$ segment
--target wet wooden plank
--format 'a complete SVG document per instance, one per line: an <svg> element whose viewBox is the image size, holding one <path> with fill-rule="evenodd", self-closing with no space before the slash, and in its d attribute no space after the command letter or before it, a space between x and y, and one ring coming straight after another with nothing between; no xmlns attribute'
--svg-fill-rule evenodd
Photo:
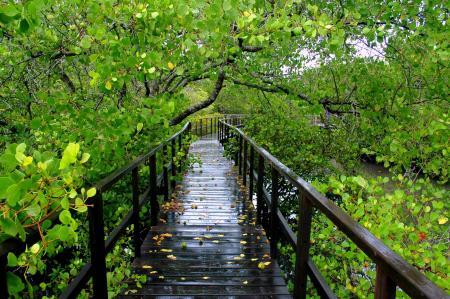
<svg viewBox="0 0 450 299"><path fill-rule="evenodd" d="M270 248L268 240L263 229L255 224L255 212L240 191L240 185L237 181L237 176L230 161L223 157L223 150L217 141L210 139L203 139L194 143L189 151L197 155L202 161L202 165L196 165L188 172L172 197L180 208L175 211L167 211L160 217L167 222L152 227L141 248L142 256L133 262L134 273L146 274L147 280L140 289L131 282L128 289L122 294L122 298L172 298L176 297L191 298L231 297L264 298L291 298L285 283L284 276L277 262L270 259Z"/></svg>
<svg viewBox="0 0 450 299"><path fill-rule="evenodd" d="M235 285L231 286L223 285L213 285L209 286L201 285L191 286L169 285L156 285L152 284L150 285L146 285L144 288L138 289L139 295L147 296L158 295L165 295L169 294L174 295L203 296L218 296L225 295L230 296L254 294L255 295L264 295L268 296L273 295L290 295L285 286L263 286Z"/></svg>

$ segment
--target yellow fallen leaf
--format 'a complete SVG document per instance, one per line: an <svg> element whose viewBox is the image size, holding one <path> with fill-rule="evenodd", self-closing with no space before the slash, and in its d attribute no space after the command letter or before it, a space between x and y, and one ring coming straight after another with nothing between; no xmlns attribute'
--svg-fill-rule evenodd
<svg viewBox="0 0 450 299"><path fill-rule="evenodd" d="M161 279L164 279L164 276L160 276L157 278Z"/></svg>
<svg viewBox="0 0 450 299"><path fill-rule="evenodd" d="M157 274L159 272L155 271L151 271L150 274Z"/></svg>
<svg viewBox="0 0 450 299"><path fill-rule="evenodd" d="M168 258L172 260L176 260L177 259L176 256L172 255L167 255L167 259Z"/></svg>
<svg viewBox="0 0 450 299"><path fill-rule="evenodd" d="M127 295L130 293L134 294L137 293L137 290L133 289L129 290L124 294Z"/></svg>
<svg viewBox="0 0 450 299"><path fill-rule="evenodd" d="M148 265L143 265L142 268L145 269L152 269L152 266Z"/></svg>
<svg viewBox="0 0 450 299"><path fill-rule="evenodd" d="M241 258L245 257L245 254L240 254L240 257L243 257Z"/></svg>
<svg viewBox="0 0 450 299"><path fill-rule="evenodd" d="M243 240L239 242L241 243L239 244L243 244L243 245L247 244L247 242Z"/></svg>
<svg viewBox="0 0 450 299"><path fill-rule="evenodd" d="M172 62L168 62L168 64L167 64L169 69L172 70L176 67L175 66Z"/></svg>
<svg viewBox="0 0 450 299"><path fill-rule="evenodd" d="M223 234L219 234L218 237L224 237L224 235Z"/></svg>
<svg viewBox="0 0 450 299"><path fill-rule="evenodd" d="M179 278L183 281L185 281L187 279L184 277Z"/></svg>
<svg viewBox="0 0 450 299"><path fill-rule="evenodd" d="M204 276L203 278L204 280L208 280L210 278L208 276Z"/></svg>
<svg viewBox="0 0 450 299"><path fill-rule="evenodd" d="M247 285L248 283L248 281L246 280L242 282L244 283L242 284Z"/></svg>
<svg viewBox="0 0 450 299"><path fill-rule="evenodd" d="M169 253L173 251L172 249L162 249L159 251Z"/></svg>
<svg viewBox="0 0 450 299"><path fill-rule="evenodd" d="M214 240L211 242L218 244L219 242L219 240Z"/></svg>
<svg viewBox="0 0 450 299"><path fill-rule="evenodd" d="M448 218L446 217L442 217L438 219L438 223L441 225L442 225L448 222Z"/></svg>
<svg viewBox="0 0 450 299"><path fill-rule="evenodd" d="M251 261L257 261L259 259L255 258L252 258Z"/></svg>

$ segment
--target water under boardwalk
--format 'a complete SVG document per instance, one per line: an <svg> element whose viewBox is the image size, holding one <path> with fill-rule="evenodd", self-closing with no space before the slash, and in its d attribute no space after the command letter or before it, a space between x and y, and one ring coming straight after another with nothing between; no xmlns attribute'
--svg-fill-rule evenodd
<svg viewBox="0 0 450 299"><path fill-rule="evenodd" d="M196 164L194 168L187 173L178 189L177 201L179 205L171 205L166 215L167 223L161 223L151 229L142 246L142 257L136 259L133 265L135 273L145 273L148 278L142 289L132 286L124 293L123 297L198 298L203 297L225 297L230 298L244 296L254 298L290 298L283 276L276 261L270 259L270 248L264 232L260 226L255 224L252 210L241 193L236 173L232 169L232 162L223 156L223 149L217 140L209 138L199 140L192 144L190 152L196 154L202 161L201 165Z"/></svg>

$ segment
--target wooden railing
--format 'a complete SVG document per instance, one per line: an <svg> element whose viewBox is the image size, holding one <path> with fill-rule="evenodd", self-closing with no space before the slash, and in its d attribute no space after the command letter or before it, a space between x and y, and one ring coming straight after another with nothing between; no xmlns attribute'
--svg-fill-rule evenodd
<svg viewBox="0 0 450 299"><path fill-rule="evenodd" d="M59 298L76 298L92 277L94 298L108 298L107 285L106 254L111 251L118 240L130 225L134 225L133 241L135 256L139 258L141 244L140 231L141 223L139 216L141 206L150 201L150 219L152 225L156 225L158 220L159 205L157 195L163 195L165 200L169 200L169 188L174 188L176 183L174 179L178 171L175 163L176 153L183 148L183 137L190 133L192 123L188 122L181 130L145 154L140 156L124 167L117 170L95 184L96 195L87 202L88 206L90 262L84 265L81 271L71 282ZM120 223L109 235L105 242L105 228L103 216L103 201L102 194L110 189L118 182L130 176L131 180L132 192L132 209ZM0 245L0 299L8 298L6 275L7 271L7 252L23 253L25 246L39 241L38 233L27 236L27 245L15 239L8 240ZM139 187L139 168L146 164L149 168L148 188L142 193ZM157 160L156 156L159 152L162 163L162 173L157 173ZM172 177L169 182L169 171ZM168 152L170 146L170 157Z"/></svg>
<svg viewBox="0 0 450 299"><path fill-rule="evenodd" d="M210 134L218 133L219 121L220 120L233 125L237 126L241 125L245 116L244 114L227 114L225 115L215 115L202 117L191 121L192 125L192 130L191 128L192 133L198 136L204 136Z"/></svg>
<svg viewBox="0 0 450 299"><path fill-rule="evenodd" d="M281 237L296 250L296 257L294 287L294 298L306 298L307 290L307 278L309 277L314 287L322 298L337 298L318 269L309 256L310 238L313 213L313 207L324 214L341 231L357 245L376 265L375 299L395 298L397 285L412 298L428 298L432 299L449 298L444 292L421 273L389 248L329 199L324 196L268 152L259 146L238 128L223 120L219 120L218 139L223 144L227 142L232 138L237 140L239 149L234 158L243 179L243 184L249 188L249 199L252 200L256 190L256 198L257 222L263 225L270 239L271 254L273 258L278 258L277 245ZM297 190L299 201L299 216L297 233L294 233L279 208L279 181L282 177ZM271 181L271 194L267 191L264 185L265 176ZM265 173L266 162L270 169L270 174Z"/></svg>

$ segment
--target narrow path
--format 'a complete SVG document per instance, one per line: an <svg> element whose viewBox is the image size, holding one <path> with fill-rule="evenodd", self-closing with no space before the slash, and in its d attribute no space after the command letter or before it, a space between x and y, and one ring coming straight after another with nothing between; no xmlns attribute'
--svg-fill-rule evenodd
<svg viewBox="0 0 450 299"><path fill-rule="evenodd" d="M165 217L167 222L152 228L142 247L142 257L136 259L133 265L135 272L147 274L148 279L141 289L131 285L123 297L193 298L216 297L231 298L245 296L249 298L291 298L277 262L270 259L268 241L262 228L254 223L253 210L247 208L248 203L240 191L236 173L232 170L232 163L223 156L223 149L216 139L202 139L192 144L190 152L196 154L202 162L187 173L178 189L176 200L172 203L165 205Z"/></svg>

